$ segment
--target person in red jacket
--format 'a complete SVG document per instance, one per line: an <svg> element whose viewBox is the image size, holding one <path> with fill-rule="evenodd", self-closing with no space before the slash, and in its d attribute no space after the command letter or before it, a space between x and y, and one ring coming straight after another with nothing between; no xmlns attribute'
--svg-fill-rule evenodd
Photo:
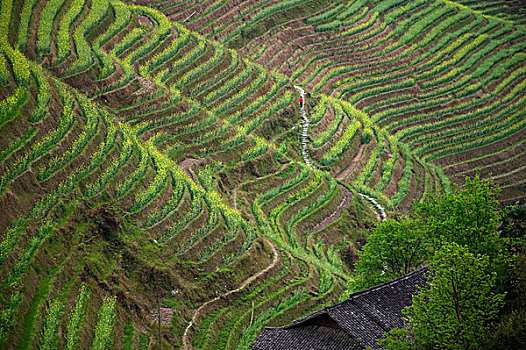
<svg viewBox="0 0 526 350"><path fill-rule="evenodd" d="M304 101L302 97L300 97L299 100L300 107L304 107L303 106Z"/></svg>

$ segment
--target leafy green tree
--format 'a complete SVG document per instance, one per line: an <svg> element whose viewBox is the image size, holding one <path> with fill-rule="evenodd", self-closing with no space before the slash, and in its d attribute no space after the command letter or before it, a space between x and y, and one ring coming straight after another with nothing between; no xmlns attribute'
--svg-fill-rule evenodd
<svg viewBox="0 0 526 350"><path fill-rule="evenodd" d="M429 245L427 240L419 226L417 221L410 219L404 219L399 222L394 220L389 219L379 224L374 232L367 238L367 243L359 254L360 259L356 265L355 272L356 280L354 281L353 290L360 290L397 277L407 273L423 264L427 257Z"/></svg>
<svg viewBox="0 0 526 350"><path fill-rule="evenodd" d="M441 198L432 198L422 203L417 207L416 216L427 236L433 241L433 245L437 248L444 242L453 242L466 247L474 254L484 254L495 260L503 250L503 241L500 237L499 226L505 214L495 196L501 191L491 180L481 179L478 174L472 179L467 177L464 186Z"/></svg>
<svg viewBox="0 0 526 350"><path fill-rule="evenodd" d="M392 331L386 339L379 341L390 350L421 349L481 349L482 336L488 332L503 303L504 295L493 293L497 273L491 271L490 260L487 256L473 254L466 248L454 243L446 243L436 253L432 260L430 268L430 280L413 298L413 305L402 311L407 315L408 328Z"/></svg>

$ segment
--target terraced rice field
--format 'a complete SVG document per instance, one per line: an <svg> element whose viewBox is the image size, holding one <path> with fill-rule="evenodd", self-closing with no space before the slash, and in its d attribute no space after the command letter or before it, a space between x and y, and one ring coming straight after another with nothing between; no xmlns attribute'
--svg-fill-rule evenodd
<svg viewBox="0 0 526 350"><path fill-rule="evenodd" d="M163 343L163 348L246 349L265 325L283 324L342 298L352 277L353 252L360 248L369 230L379 218L407 211L426 196L450 190L450 182L460 182L476 168L502 186L502 199L506 204L526 197L524 158L525 30L521 13L471 2L431 1L237 1L2 0L0 18L0 233L0 344L7 348L105 348L144 349ZM158 307L162 305L161 336L158 340Z"/></svg>

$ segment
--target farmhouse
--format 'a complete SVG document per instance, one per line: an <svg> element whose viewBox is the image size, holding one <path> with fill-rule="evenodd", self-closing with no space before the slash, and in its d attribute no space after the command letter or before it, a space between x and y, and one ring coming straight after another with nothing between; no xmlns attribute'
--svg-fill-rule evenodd
<svg viewBox="0 0 526 350"><path fill-rule="evenodd" d="M412 303L412 295L416 292L417 286L424 286L426 279L427 266L406 275L351 295L346 301L323 309L283 327L266 327L250 347L254 350L275 350L279 349L298 350L310 349L315 350L339 350L348 349L356 350L368 347L375 349L381 348L376 341L393 328L402 327L404 323L401 310Z"/></svg>

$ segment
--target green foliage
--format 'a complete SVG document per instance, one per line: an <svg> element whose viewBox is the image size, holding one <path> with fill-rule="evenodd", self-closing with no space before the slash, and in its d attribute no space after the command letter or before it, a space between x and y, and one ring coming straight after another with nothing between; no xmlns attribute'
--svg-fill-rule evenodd
<svg viewBox="0 0 526 350"><path fill-rule="evenodd" d="M45 154L51 149L55 147L58 142L63 138L70 129L74 122L74 102L72 96L66 90L65 86L57 82L56 86L59 93L63 100L63 109L61 114L61 118L57 124L56 129L50 132L44 137L32 145L30 150L16 160L15 163L10 166L8 170L4 172L0 178L0 193L4 192L8 183L24 172L29 166L33 162Z"/></svg>
<svg viewBox="0 0 526 350"><path fill-rule="evenodd" d="M40 15L40 21L38 27L37 40L36 47L37 53L41 56L45 54L49 53L51 47L52 37L52 32L55 18L64 4L66 0L49 0L45 5Z"/></svg>
<svg viewBox="0 0 526 350"><path fill-rule="evenodd" d="M11 330L16 323L16 319L15 315L19 305L22 300L22 294L19 292L14 292L8 300L6 304L0 312L0 346L4 344L6 338L10 333Z"/></svg>
<svg viewBox="0 0 526 350"><path fill-rule="evenodd" d="M77 57L77 59L67 72L70 75L82 72L90 67L93 63L92 49L85 38L103 19L107 15L109 8L109 0L92 0L90 10L87 16L75 30L73 34L73 39L75 46Z"/></svg>
<svg viewBox="0 0 526 350"><path fill-rule="evenodd" d="M405 274L422 265L427 257L429 244L427 238L422 230L418 221L411 219L404 219L400 221L389 219L378 224L377 228L367 239L367 243L359 253L360 258L355 267L355 279L353 283L352 290L356 291L379 284Z"/></svg>
<svg viewBox="0 0 526 350"><path fill-rule="evenodd" d="M21 14L20 15L18 34L16 49L23 51L26 48L28 39L28 30L30 23L34 7L38 2L38 0L26 0L23 5Z"/></svg>
<svg viewBox="0 0 526 350"><path fill-rule="evenodd" d="M13 94L0 102L0 126L2 126L15 118L19 114L20 110L23 105L27 100L27 92L25 88L17 87Z"/></svg>
<svg viewBox="0 0 526 350"><path fill-rule="evenodd" d="M87 300L89 295L89 291L85 284L83 285L80 290L79 294L76 300L74 308L70 314L69 319L67 326L65 340L65 350L72 350L76 349L80 341L80 334L81 328L84 318L86 312Z"/></svg>
<svg viewBox="0 0 526 350"><path fill-rule="evenodd" d="M64 167L69 162L76 158L86 147L88 143L95 135L98 129L99 117L93 105L85 98L79 95L78 96L78 103L83 112L86 119L86 123L82 132L68 150L58 156L53 157L47 166L43 166L38 173L37 177L40 181L45 180Z"/></svg>
<svg viewBox="0 0 526 350"><path fill-rule="evenodd" d="M62 315L64 311L64 305L60 298L56 297L51 304L49 308L44 322L42 334L40 344L40 349L45 350L52 350L58 348L58 329L60 325Z"/></svg>
<svg viewBox="0 0 526 350"><path fill-rule="evenodd" d="M100 309L98 315L98 319L91 348L93 350L105 350L110 348L113 341L113 333L115 313L115 307L116 297L108 297L103 300L103 304Z"/></svg>
<svg viewBox="0 0 526 350"><path fill-rule="evenodd" d="M373 133L371 128L364 128L362 135L361 142L363 144L367 144L374 138Z"/></svg>
<svg viewBox="0 0 526 350"><path fill-rule="evenodd" d="M28 224L27 220L22 219L18 218L11 224L11 226L4 235L0 244L0 266L4 262L14 249L22 234L25 230Z"/></svg>
<svg viewBox="0 0 526 350"><path fill-rule="evenodd" d="M80 14L83 8L85 0L73 0L68 10L64 15L59 23L59 27L57 35L57 54L52 63L56 64L61 62L67 58L71 53L71 43L70 34L72 25L76 20Z"/></svg>
<svg viewBox="0 0 526 350"><path fill-rule="evenodd" d="M316 31L323 32L327 31L331 31L336 30L341 27L342 23L340 20L337 19L330 22L322 24L316 26Z"/></svg>
<svg viewBox="0 0 526 350"><path fill-rule="evenodd" d="M385 340L379 341L390 349L460 349L464 350L480 348L483 337L492 327L492 323L499 311L503 303L504 295L492 293L495 285L496 275L492 270L488 256L473 254L466 248L454 243L447 243L437 251L431 263L430 270L434 272L429 276L430 280L413 298L413 305L402 311L408 316L409 328L404 330L397 330Z"/></svg>
<svg viewBox="0 0 526 350"><path fill-rule="evenodd" d="M451 194L446 195L442 198L433 197L424 202L417 207L416 213L427 236L432 240L434 245L437 246L444 242L453 242L466 247L474 254L486 254L492 259L496 259L503 249L503 245L498 228L501 222L505 212L501 210L499 202L495 196L501 191L491 180L481 179L478 173L473 179L467 178L462 188L456 190Z"/></svg>
<svg viewBox="0 0 526 350"><path fill-rule="evenodd" d="M29 119L30 123L35 123L43 119L47 113L47 109L51 99L51 94L49 81L44 73L43 69L36 64L31 63L31 73L35 79L37 84L38 89L37 98L37 105L35 109L32 113Z"/></svg>
<svg viewBox="0 0 526 350"><path fill-rule="evenodd" d="M23 275L27 270L35 255L40 247L53 231L55 227L50 223L46 223L38 229L36 233L29 241L27 247L18 260L12 268L8 276L4 279L0 285L0 292L16 287Z"/></svg>

